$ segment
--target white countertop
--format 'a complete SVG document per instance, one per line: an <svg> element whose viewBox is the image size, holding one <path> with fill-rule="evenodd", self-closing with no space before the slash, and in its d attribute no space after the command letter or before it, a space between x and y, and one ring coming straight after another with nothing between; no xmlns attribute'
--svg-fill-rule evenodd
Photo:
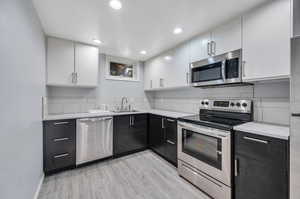
<svg viewBox="0 0 300 199"><path fill-rule="evenodd" d="M281 139L288 140L290 135L290 130L289 126L285 126L272 124L255 122L250 122L240 125L234 127L234 130L246 132L264 136L268 136L270 137L277 138Z"/></svg>
<svg viewBox="0 0 300 199"><path fill-rule="evenodd" d="M130 112L124 112L120 113L105 111L97 113L82 113L62 114L57 114L49 115L45 116L43 120L46 121L55 120L72 119L83 118L96 117L111 116L126 115L149 113L163 116L168 117L176 118L188 116L193 115L195 114L189 113L185 113L168 111L155 109L151 109L151 110L144 111Z"/></svg>

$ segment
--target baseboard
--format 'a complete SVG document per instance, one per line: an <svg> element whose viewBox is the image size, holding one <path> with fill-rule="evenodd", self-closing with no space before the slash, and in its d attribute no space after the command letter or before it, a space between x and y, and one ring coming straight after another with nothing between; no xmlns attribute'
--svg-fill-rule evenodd
<svg viewBox="0 0 300 199"><path fill-rule="evenodd" d="M43 174L40 180L36 191L34 195L34 198L32 199L38 199L40 191L41 191L41 189L44 179L45 175Z"/></svg>

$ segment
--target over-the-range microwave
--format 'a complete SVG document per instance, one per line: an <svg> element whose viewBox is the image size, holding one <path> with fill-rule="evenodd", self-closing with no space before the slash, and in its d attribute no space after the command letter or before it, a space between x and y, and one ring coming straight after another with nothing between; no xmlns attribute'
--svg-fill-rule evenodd
<svg viewBox="0 0 300 199"><path fill-rule="evenodd" d="M191 63L190 66L190 82L191 86L195 87L212 86L220 85L235 84L239 85L242 84L242 49L237 50L203 60Z"/></svg>

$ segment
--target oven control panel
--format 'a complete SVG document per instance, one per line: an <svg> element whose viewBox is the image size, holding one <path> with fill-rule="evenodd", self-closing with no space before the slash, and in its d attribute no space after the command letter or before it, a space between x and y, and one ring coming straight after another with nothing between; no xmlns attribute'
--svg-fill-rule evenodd
<svg viewBox="0 0 300 199"><path fill-rule="evenodd" d="M200 109L217 110L231 112L250 113L252 112L252 100L214 100L204 99L200 101Z"/></svg>

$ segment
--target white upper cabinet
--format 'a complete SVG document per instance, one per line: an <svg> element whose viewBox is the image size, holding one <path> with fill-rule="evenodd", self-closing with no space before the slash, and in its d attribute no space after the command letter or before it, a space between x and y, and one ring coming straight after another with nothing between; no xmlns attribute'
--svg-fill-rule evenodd
<svg viewBox="0 0 300 199"><path fill-rule="evenodd" d="M222 54L242 48L242 20L240 16L239 18L238 18L215 29L211 32L211 42L212 54L214 55L218 55Z"/></svg>
<svg viewBox="0 0 300 199"><path fill-rule="evenodd" d="M47 47L47 85L64 86L72 86L73 84L72 79L74 82L74 43L70 41L60 39L52 38L48 38Z"/></svg>
<svg viewBox="0 0 300 199"><path fill-rule="evenodd" d="M78 44L71 41L55 38L49 37L47 44L47 86L59 86L96 87L98 83L98 65L99 55L98 48L93 46Z"/></svg>
<svg viewBox="0 0 300 199"><path fill-rule="evenodd" d="M76 84L82 86L92 87L96 87L98 84L98 65L99 65L98 61L99 53L99 49L96 47L87 45L79 44L75 44L75 71L77 75L77 80Z"/></svg>
<svg viewBox="0 0 300 199"><path fill-rule="evenodd" d="M275 0L264 5L243 17L243 58L244 62L243 81L256 81L273 79L288 78L290 74L290 29L291 31L290 22L290 0Z"/></svg>
<svg viewBox="0 0 300 199"><path fill-rule="evenodd" d="M190 48L190 62L194 62L202 60L208 58L210 55L210 51L211 46L210 45L211 37L211 33L207 33L196 37L189 42Z"/></svg>
<svg viewBox="0 0 300 199"><path fill-rule="evenodd" d="M144 75L145 81L145 90L158 89L164 89L182 87L188 86L188 82L189 60L189 44L185 44L173 49L168 51L146 62L145 65Z"/></svg>
<svg viewBox="0 0 300 199"><path fill-rule="evenodd" d="M180 46L173 50L173 55L170 56L171 60L169 60L171 64L167 74L170 76L167 80L170 87L181 87L188 86L189 70L189 62L190 64L189 51L190 49L188 44L184 44Z"/></svg>

